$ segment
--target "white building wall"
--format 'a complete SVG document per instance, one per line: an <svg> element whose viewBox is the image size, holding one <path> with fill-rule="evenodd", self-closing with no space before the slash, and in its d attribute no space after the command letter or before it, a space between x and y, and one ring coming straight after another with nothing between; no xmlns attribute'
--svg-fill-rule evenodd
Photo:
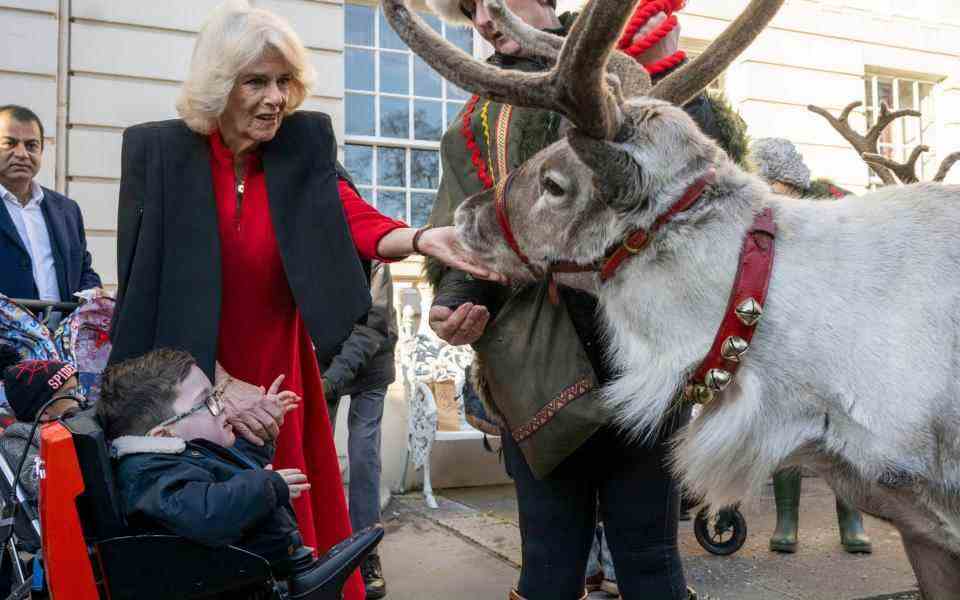
<svg viewBox="0 0 960 600"><path fill-rule="evenodd" d="M180 83L187 72L196 33L219 0L0 0L0 104L15 103L33 107L45 124L48 145L40 178L42 184L65 192L82 206L95 268L108 286L116 285L116 218L122 130L132 124L177 117L174 106ZM331 113L340 138L343 126L343 4L335 0L255 0L251 3L287 17L306 43L318 74L317 86L304 107ZM66 151L61 164L57 165L57 67L67 74L66 103L61 125L66 134ZM60 5L70 8L63 66L59 59ZM56 168L64 170L62 185L57 186Z"/></svg>

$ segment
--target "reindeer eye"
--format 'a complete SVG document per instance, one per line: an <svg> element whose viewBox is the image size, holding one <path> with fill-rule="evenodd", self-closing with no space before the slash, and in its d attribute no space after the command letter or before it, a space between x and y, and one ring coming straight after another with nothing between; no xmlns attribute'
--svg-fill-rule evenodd
<svg viewBox="0 0 960 600"><path fill-rule="evenodd" d="M541 184L543 188L550 194L554 196L564 196L566 192L564 188L552 178L549 175L545 175L542 179Z"/></svg>

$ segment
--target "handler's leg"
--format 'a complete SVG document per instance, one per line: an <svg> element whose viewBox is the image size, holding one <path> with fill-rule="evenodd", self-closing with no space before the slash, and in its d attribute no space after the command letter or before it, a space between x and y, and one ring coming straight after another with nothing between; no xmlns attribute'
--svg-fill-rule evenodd
<svg viewBox="0 0 960 600"><path fill-rule="evenodd" d="M607 430L604 434L611 437L609 455L620 462L607 472L607 479L600 484L600 507L607 537L616 571L619 590L624 600L641 600L651 598L666 600L687 600L687 591L678 546L679 490L667 467L668 444L662 440L651 447L625 441L617 433Z"/></svg>
<svg viewBox="0 0 960 600"><path fill-rule="evenodd" d="M584 595L584 577L588 555L595 533L597 488L587 473L575 478L565 473L559 478L535 479L519 448L509 435L503 435L502 440L506 467L516 486L522 547L522 565L518 589L519 595L526 600L580 600Z"/></svg>

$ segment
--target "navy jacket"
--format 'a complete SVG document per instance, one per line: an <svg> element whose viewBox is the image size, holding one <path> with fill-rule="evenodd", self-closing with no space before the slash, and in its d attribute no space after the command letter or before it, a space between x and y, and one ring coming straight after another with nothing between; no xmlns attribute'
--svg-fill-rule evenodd
<svg viewBox="0 0 960 600"><path fill-rule="evenodd" d="M233 448L227 448L202 440L187 442L173 438L126 436L114 441L114 453L120 455L116 469L117 482L124 514L131 529L144 533L172 533L211 547L235 545L261 556L271 562L285 559L302 544L289 496L288 486L278 473L263 468L273 457L273 444L257 447L239 439Z"/></svg>
<svg viewBox="0 0 960 600"><path fill-rule="evenodd" d="M65 301L73 301L73 294L78 291L101 286L100 276L91 267L92 257L87 249L83 220L80 208L76 202L47 188L42 188L44 195L41 207L50 238L61 299ZM0 201L0 293L13 298L36 299L40 296L33 276L31 257L23 241L20 237L4 202Z"/></svg>

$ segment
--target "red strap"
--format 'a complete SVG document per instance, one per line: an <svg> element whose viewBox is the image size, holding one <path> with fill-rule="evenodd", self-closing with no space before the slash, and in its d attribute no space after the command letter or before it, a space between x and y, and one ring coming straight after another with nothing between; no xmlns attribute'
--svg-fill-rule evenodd
<svg viewBox="0 0 960 600"><path fill-rule="evenodd" d="M731 292L724 318L718 330L711 348L691 380L691 384L703 384L710 369L718 369L728 372L731 379L738 370L741 361L725 358L722 354L723 343L730 337L739 337L749 345L756 330L756 323L750 324L744 322L737 314L736 310L743 302L753 298L761 308L766 298L774 264L776 226L771 208L765 208L755 219L744 240L737 274Z"/></svg>
<svg viewBox="0 0 960 600"><path fill-rule="evenodd" d="M508 183L513 179L509 176L497 184L495 190L495 206L496 216L502 232L504 239L510 248L536 277L540 276L539 272L520 248L512 230L508 217L506 201Z"/></svg>
<svg viewBox="0 0 960 600"><path fill-rule="evenodd" d="M640 252L659 229L678 214L687 210L699 199L707 185L714 182L716 175L715 169L711 168L706 174L691 185L677 202L673 204L668 211L656 219L649 229L639 229L630 234L627 238L606 261L602 267L600 277L602 282L606 282L615 275L620 266L631 257Z"/></svg>

